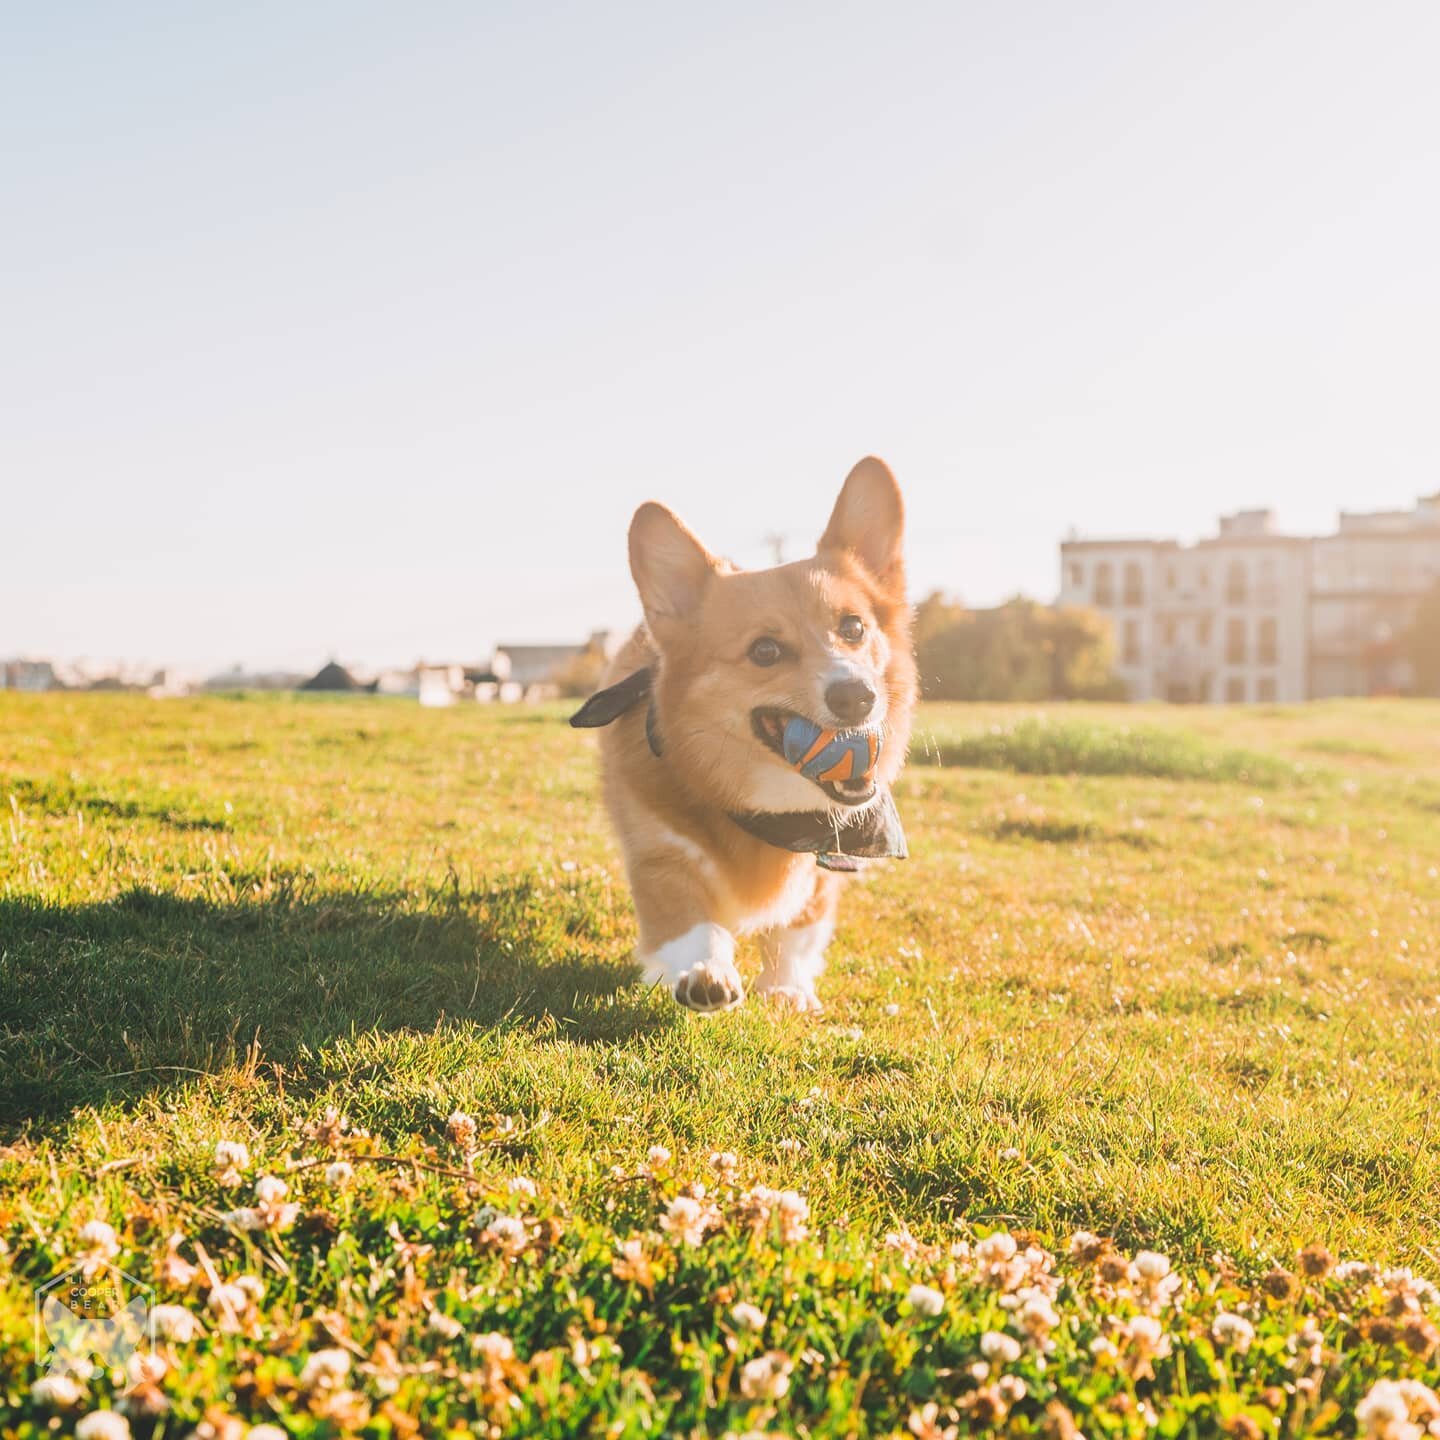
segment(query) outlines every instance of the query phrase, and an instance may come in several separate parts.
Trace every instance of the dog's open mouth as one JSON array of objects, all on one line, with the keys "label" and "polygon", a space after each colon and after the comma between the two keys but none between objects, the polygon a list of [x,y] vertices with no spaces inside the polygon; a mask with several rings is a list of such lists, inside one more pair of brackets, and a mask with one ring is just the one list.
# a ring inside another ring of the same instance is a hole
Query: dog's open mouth
[{"label": "dog's open mouth", "polygon": [[828,730],[800,714],[772,708],[759,708],[752,712],[752,727],[758,739],[797,772],[816,783],[835,803],[847,806],[860,806],[874,797],[877,788],[874,775],[881,739],[877,731],[853,730]]}]

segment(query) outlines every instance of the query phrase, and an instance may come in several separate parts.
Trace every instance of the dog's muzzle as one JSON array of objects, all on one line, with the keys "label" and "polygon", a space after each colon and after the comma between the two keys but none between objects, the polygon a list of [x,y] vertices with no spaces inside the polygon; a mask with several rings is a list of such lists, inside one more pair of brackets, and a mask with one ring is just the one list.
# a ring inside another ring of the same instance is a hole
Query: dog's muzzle
[{"label": "dog's muzzle", "polygon": [[837,730],[824,728],[803,715],[772,708],[760,708],[752,712],[752,727],[758,739],[798,773],[817,784],[835,803],[847,806],[862,806],[876,795],[875,771],[881,749],[881,736],[876,730]]}]

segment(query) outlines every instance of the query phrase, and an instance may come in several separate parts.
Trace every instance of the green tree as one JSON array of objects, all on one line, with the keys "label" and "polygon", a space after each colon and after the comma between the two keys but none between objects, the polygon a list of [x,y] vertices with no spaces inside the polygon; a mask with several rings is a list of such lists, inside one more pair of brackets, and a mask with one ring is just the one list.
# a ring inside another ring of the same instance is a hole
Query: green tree
[{"label": "green tree", "polygon": [[917,658],[923,692],[927,698],[996,701],[1099,698],[1123,698],[1123,687],[1112,677],[1113,643],[1108,624],[1095,612],[1074,608],[1056,609],[1019,596],[992,610],[969,612],[935,594],[917,606]]}]

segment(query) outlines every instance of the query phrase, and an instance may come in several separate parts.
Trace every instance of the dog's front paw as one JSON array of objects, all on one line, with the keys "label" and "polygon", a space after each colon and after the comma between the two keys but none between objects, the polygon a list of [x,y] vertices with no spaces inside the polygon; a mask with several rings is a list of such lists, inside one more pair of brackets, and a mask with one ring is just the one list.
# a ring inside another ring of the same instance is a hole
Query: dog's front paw
[{"label": "dog's front paw", "polygon": [[777,985],[768,987],[757,987],[756,993],[762,995],[765,999],[782,1005],[799,1013],[817,1013],[823,1010],[823,1005],[813,989],[795,985]]},{"label": "dog's front paw", "polygon": [[674,986],[675,999],[683,1006],[701,1013],[718,1013],[732,1009],[742,1003],[745,997],[741,979],[733,964],[712,960],[698,964],[677,979]]}]

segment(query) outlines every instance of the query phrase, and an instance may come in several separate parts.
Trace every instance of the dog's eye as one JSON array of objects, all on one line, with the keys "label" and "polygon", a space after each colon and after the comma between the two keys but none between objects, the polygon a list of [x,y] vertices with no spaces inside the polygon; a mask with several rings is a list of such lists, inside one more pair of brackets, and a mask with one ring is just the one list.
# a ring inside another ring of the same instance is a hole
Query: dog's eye
[{"label": "dog's eye", "polygon": [[753,642],[749,649],[748,654],[751,661],[758,666],[767,667],[775,665],[782,657],[782,649],[778,642],[770,637],[760,637]]},{"label": "dog's eye", "polygon": [[841,639],[853,644],[859,643],[865,636],[865,624],[858,615],[849,614],[842,617],[837,627],[837,631]]}]

